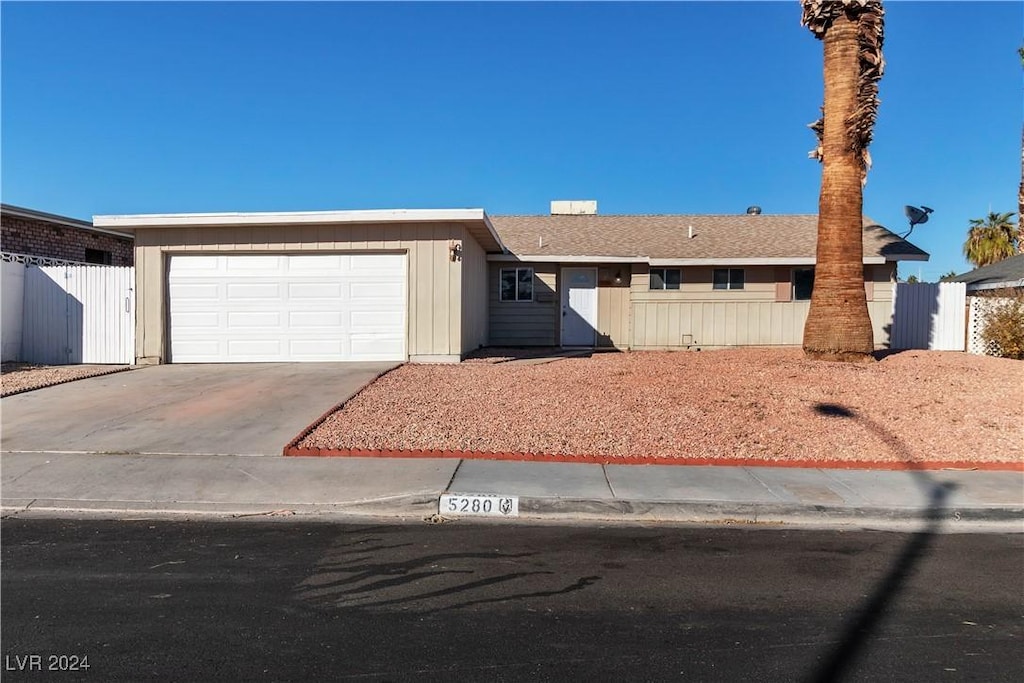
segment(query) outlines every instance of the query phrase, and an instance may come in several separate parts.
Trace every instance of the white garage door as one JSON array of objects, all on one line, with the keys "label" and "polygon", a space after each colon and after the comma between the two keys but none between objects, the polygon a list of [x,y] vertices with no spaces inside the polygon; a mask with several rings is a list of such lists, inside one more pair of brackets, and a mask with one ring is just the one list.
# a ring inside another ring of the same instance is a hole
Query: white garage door
[{"label": "white garage door", "polygon": [[221,255],[171,256],[169,268],[170,361],[179,363],[371,360],[404,360],[406,356],[406,256],[398,254],[329,254],[289,255],[269,254],[265,255]]}]

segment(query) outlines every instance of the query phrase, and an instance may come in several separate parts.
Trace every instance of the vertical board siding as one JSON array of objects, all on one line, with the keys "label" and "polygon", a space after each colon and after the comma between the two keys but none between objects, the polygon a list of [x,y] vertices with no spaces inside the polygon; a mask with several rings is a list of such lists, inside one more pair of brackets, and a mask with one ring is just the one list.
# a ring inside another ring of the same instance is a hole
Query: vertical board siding
[{"label": "vertical board siding", "polygon": [[[740,301],[666,302],[639,301],[633,303],[633,329],[631,347],[635,349],[667,349],[688,347],[800,345],[803,338],[803,329],[809,308],[809,302]],[[890,301],[869,302],[869,311],[875,336],[875,345],[882,346],[887,345],[891,313]]]},{"label": "vertical board siding", "polygon": [[462,242],[461,276],[462,316],[462,346],[461,350],[463,355],[488,344],[488,265],[485,251],[467,231],[463,229]]},{"label": "vertical board siding", "polygon": [[897,283],[894,288],[894,310],[892,326],[892,349],[919,349],[961,351],[965,350],[966,320],[966,283]]},{"label": "vertical board siding", "polygon": [[135,359],[133,286],[135,281],[134,267],[69,265],[65,266],[30,266],[25,269],[24,309],[21,358],[26,362],[46,364],[131,364]]},{"label": "vertical board siding", "polygon": [[2,261],[2,288],[0,292],[2,299],[0,310],[2,321],[0,325],[2,356],[3,361],[21,361],[23,311],[24,297],[24,283],[26,266],[22,263]]}]

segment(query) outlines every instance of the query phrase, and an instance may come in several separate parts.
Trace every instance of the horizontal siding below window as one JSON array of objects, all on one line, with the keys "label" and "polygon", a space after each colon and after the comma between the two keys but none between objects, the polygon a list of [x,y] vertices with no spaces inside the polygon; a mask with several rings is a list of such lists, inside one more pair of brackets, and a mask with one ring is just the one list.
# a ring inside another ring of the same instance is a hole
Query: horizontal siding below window
[{"label": "horizontal siding below window", "polygon": [[492,262],[488,279],[489,317],[488,343],[492,346],[549,346],[556,345],[557,316],[559,308],[556,286],[556,264],[545,264],[517,263],[515,267],[534,267],[534,300],[518,302],[501,301],[499,297],[499,283],[502,264]]}]

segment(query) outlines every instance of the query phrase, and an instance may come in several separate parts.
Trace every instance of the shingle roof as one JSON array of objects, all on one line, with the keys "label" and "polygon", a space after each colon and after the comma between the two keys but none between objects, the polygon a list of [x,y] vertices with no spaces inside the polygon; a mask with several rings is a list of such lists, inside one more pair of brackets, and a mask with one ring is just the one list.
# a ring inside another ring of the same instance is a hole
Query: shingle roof
[{"label": "shingle roof", "polygon": [[[817,216],[813,215],[528,215],[491,216],[492,223],[511,253],[520,256],[589,256],[615,258],[698,259],[814,258],[816,250]],[[865,217],[864,256],[881,256],[890,261],[905,259],[926,260],[928,254]],[[694,238],[689,237],[689,226],[693,227]]]},{"label": "shingle roof", "polygon": [[947,282],[962,282],[975,285],[982,284],[1011,283],[1024,281],[1024,254],[1018,254],[989,265],[970,271],[964,274],[942,279]]}]

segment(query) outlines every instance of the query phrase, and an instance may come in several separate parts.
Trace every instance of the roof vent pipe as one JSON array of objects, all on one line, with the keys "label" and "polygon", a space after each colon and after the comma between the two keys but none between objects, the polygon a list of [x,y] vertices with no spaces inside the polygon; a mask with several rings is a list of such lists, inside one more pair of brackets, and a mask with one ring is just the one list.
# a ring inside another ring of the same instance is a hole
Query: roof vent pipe
[{"label": "roof vent pipe", "polygon": [[762,211],[760,206],[753,205],[748,207],[746,211],[746,215],[760,215]]},{"label": "roof vent pipe", "polygon": [[689,225],[688,232],[688,236],[691,240],[694,236],[694,230],[692,225]]}]

